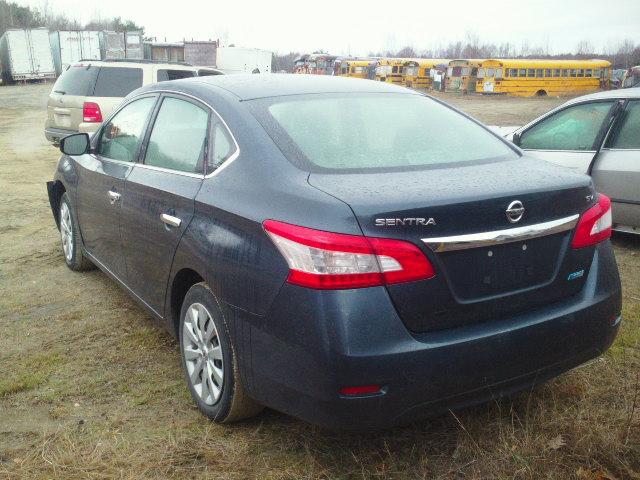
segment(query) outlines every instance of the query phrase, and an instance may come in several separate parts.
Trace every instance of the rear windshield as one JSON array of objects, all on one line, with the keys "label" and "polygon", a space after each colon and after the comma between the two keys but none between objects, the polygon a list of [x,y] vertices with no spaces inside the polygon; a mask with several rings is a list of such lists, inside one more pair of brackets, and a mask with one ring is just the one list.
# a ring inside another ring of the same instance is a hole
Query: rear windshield
[{"label": "rear windshield", "polygon": [[441,164],[461,163],[502,158],[516,158],[517,154],[504,142],[473,121],[436,101],[421,95],[397,94],[352,94],[348,95],[307,95],[299,97],[282,97],[256,101],[256,115],[283,152],[295,163],[301,163],[312,169],[339,171],[349,170],[418,168]]},{"label": "rear windshield", "polygon": [[93,95],[97,97],[124,97],[134,90],[142,86],[143,73],[141,68],[109,67],[101,67],[98,76]]},{"label": "rear windshield", "polygon": [[72,66],[63,72],[54,85],[53,90],[55,92],[70,95],[84,96],[91,95],[100,68],[95,66]]},{"label": "rear windshield", "polygon": [[195,71],[183,70],[159,69],[157,72],[157,80],[158,82],[188,78],[195,76]]}]

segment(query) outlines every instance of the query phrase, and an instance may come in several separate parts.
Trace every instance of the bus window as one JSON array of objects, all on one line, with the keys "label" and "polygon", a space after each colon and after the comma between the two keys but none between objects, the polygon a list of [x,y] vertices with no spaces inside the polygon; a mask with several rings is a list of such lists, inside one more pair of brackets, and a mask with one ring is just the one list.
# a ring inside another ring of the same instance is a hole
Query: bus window
[{"label": "bus window", "polygon": [[527,72],[526,69],[519,69],[519,73],[518,76],[521,77],[525,77],[527,76]]},{"label": "bus window", "polygon": [[462,67],[453,67],[453,69],[452,76],[457,77],[461,76]]},{"label": "bus window", "polygon": [[585,77],[591,78],[592,76],[592,69],[586,69],[585,72]]},{"label": "bus window", "polygon": [[553,77],[560,77],[561,75],[561,70],[559,69],[554,69],[553,72]]},{"label": "bus window", "polygon": [[527,74],[528,77],[535,77],[535,69],[528,69]]},{"label": "bus window", "polygon": [[495,70],[495,78],[497,79],[501,79],[502,77],[502,69],[500,68]]},{"label": "bus window", "polygon": [[461,71],[461,75],[464,76],[468,76],[469,74],[469,67],[463,67]]},{"label": "bus window", "polygon": [[577,70],[575,69],[571,69],[570,72],[570,76],[572,77],[576,77]]},{"label": "bus window", "polygon": [[568,77],[569,75],[569,70],[567,69],[563,69],[562,72],[562,76],[564,77]]},{"label": "bus window", "polygon": [[479,68],[477,74],[477,78],[484,78],[485,73],[484,72],[484,68]]},{"label": "bus window", "polygon": [[552,76],[551,73],[551,69],[546,69],[545,71],[545,75],[546,77],[550,77]]},{"label": "bus window", "polygon": [[543,69],[536,69],[536,77],[543,77]]},{"label": "bus window", "polygon": [[452,67],[448,67],[447,70],[447,76],[451,77],[452,75],[453,69]]},{"label": "bus window", "polygon": [[487,77],[491,78],[494,77],[494,69],[492,68],[488,68],[486,73]]},{"label": "bus window", "polygon": [[582,77],[584,76],[583,69],[578,69],[577,72],[577,77]]},{"label": "bus window", "polygon": [[600,71],[600,69],[594,69],[593,74],[593,75],[595,78],[599,78],[601,74]]},{"label": "bus window", "polygon": [[478,69],[477,67],[473,67],[471,71],[471,75],[474,76],[478,75],[477,74]]},{"label": "bus window", "polygon": [[518,75],[518,70],[516,69],[509,69],[509,77],[517,77]]}]

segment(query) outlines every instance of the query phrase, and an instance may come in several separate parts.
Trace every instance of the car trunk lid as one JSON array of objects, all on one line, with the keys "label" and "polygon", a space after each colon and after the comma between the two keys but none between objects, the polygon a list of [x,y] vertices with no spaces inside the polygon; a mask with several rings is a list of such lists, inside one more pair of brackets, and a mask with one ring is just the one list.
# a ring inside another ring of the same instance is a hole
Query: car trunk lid
[{"label": "car trunk lid", "polygon": [[[495,318],[571,296],[580,289],[590,265],[589,252],[569,249],[570,236],[578,216],[594,202],[590,178],[536,160],[518,159],[511,161],[492,162],[400,172],[345,174],[310,174],[310,184],[346,202],[352,209],[365,235],[400,239],[414,243],[426,254],[438,272],[434,279],[387,286],[387,290],[406,326],[412,331],[421,332],[456,327]],[[525,209],[522,218],[512,224],[505,211],[519,201]],[[537,228],[536,234],[522,237],[515,241],[505,241],[505,235],[515,232],[527,233]],[[498,238],[484,243],[477,240],[493,232]],[[574,272],[575,278],[566,280]]]}]

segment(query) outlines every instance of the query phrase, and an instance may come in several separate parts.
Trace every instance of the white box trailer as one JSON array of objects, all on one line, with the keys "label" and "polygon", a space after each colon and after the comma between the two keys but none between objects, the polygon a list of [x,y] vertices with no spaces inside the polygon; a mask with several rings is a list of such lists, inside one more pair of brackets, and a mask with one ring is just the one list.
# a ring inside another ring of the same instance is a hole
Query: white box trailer
[{"label": "white box trailer", "polygon": [[58,75],[70,65],[82,60],[101,60],[100,41],[100,35],[98,31],[55,31],[50,33],[51,46],[54,58],[54,62]]},{"label": "white box trailer", "polygon": [[218,47],[216,54],[216,67],[220,70],[227,74],[240,73],[270,73],[273,54],[271,51],[253,48],[227,47]]},{"label": "white box trailer", "polygon": [[143,45],[142,36],[141,32],[130,31],[125,33],[125,50],[126,58],[131,59],[143,59]]},{"label": "white box trailer", "polygon": [[4,83],[10,83],[15,81],[41,79],[55,78],[56,74],[50,42],[48,29],[30,29],[26,30],[14,29],[7,30],[0,39],[0,69],[2,73]]},{"label": "white box trailer", "polygon": [[123,32],[107,31],[102,31],[100,34],[100,44],[102,56],[102,59],[116,59],[125,58],[125,38]]}]

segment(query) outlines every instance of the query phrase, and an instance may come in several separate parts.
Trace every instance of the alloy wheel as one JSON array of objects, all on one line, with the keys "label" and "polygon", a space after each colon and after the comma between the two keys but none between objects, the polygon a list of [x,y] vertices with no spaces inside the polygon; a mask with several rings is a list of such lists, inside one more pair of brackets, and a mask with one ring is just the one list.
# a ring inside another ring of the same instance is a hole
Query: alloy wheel
[{"label": "alloy wheel", "polygon": [[194,303],[187,308],[183,327],[182,343],[186,367],[190,382],[200,399],[207,405],[213,405],[219,400],[222,393],[224,378],[224,370],[222,346],[214,321],[205,306],[199,303]]},{"label": "alloy wheel", "polygon": [[74,246],[73,241],[73,230],[70,210],[66,202],[62,202],[60,209],[60,232],[63,250],[67,262],[71,262],[73,255],[73,250]]}]

